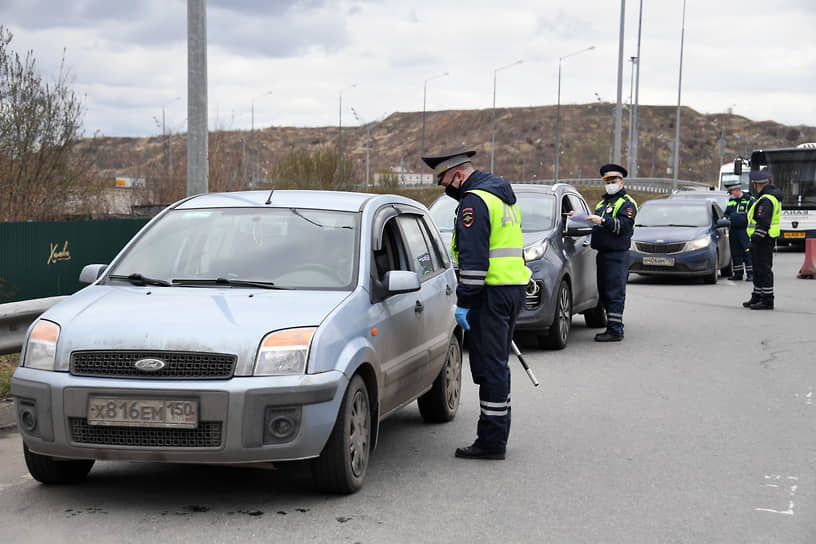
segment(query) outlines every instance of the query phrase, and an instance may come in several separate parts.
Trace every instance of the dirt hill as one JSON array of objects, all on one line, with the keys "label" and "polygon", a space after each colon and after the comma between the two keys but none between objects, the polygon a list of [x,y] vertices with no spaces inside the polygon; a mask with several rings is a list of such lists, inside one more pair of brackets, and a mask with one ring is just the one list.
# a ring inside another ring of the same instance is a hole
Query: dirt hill
[{"label": "dirt hill", "polygon": [[[720,164],[719,138],[725,137],[725,160],[730,162],[737,154],[748,155],[753,149],[791,146],[807,141],[816,141],[816,127],[783,125],[772,121],[753,121],[739,115],[704,114],[683,106],[681,110],[681,179],[709,182],[716,180]],[[243,188],[254,165],[256,179],[273,180],[278,166],[294,150],[312,151],[327,147],[337,149],[338,127],[297,128],[271,126],[250,131],[215,131],[209,135],[211,172],[219,168],[228,172],[219,175],[222,190]],[[496,133],[495,172],[511,180],[552,179],[556,136],[556,106],[496,109]],[[597,177],[599,165],[610,160],[614,105],[609,103],[561,106],[561,156],[559,167],[559,178]],[[173,179],[184,179],[186,164],[186,134],[172,135],[172,159],[162,135],[145,138],[96,138],[100,148],[98,167],[104,175],[163,176],[172,168]],[[487,170],[490,166],[492,109],[426,112],[424,151],[429,154],[476,148],[475,167]],[[371,174],[402,165],[406,172],[419,171],[422,142],[422,112],[397,112],[376,123],[369,124]],[[639,106],[639,173],[641,177],[666,177],[675,133],[676,108],[672,106]],[[342,130],[343,159],[353,165],[354,178],[365,181],[366,127],[344,126]],[[624,109],[622,132],[622,161],[625,165],[628,133],[628,112]]]}]

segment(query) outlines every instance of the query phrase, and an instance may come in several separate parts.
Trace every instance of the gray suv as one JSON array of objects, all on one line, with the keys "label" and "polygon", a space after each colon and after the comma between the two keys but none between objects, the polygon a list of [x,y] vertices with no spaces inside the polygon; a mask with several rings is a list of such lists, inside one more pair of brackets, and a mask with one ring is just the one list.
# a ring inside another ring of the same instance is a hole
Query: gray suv
[{"label": "gray suv", "polygon": [[[587,327],[600,328],[606,327],[606,316],[598,295],[596,272],[595,250],[590,247],[591,228],[575,223],[564,214],[573,211],[591,211],[581,194],[571,185],[559,183],[552,185],[513,184],[521,211],[525,261],[533,274],[527,288],[526,304],[517,321],[516,331],[535,334],[542,346],[551,349],[562,349],[567,345],[573,314],[583,313]],[[444,195],[430,205],[430,212],[449,248],[458,202]]]}]

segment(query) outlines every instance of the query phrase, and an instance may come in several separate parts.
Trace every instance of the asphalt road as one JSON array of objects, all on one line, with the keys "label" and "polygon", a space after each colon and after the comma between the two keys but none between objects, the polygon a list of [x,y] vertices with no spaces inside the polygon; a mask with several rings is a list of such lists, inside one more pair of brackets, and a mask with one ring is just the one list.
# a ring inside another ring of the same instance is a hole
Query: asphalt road
[{"label": "asphalt road", "polygon": [[425,426],[413,404],[386,421],[363,489],[353,496],[327,496],[313,491],[308,470],[297,464],[269,469],[98,462],[85,485],[47,488],[28,478],[17,433],[0,434],[0,541],[41,542],[276,542],[364,542],[741,543],[816,543],[816,281],[794,279],[803,259],[803,253],[778,253],[776,257],[776,311],[750,311],[740,306],[750,293],[750,283],[721,280],[716,286],[684,281],[659,282],[634,277],[628,287],[625,342],[617,344],[597,344],[579,316],[566,351],[549,352],[524,343],[520,345],[542,385],[534,389],[518,363],[513,359],[513,427],[506,461],[455,460],[454,448],[471,442],[479,407],[475,388],[466,375],[461,408],[453,423]]}]

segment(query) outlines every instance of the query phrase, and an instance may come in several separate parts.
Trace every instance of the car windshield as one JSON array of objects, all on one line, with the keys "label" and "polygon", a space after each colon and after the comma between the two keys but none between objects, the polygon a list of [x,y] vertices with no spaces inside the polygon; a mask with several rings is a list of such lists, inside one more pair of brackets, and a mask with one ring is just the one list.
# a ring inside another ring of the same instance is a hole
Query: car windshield
[{"label": "car windshield", "polygon": [[[542,231],[552,229],[554,225],[555,198],[551,194],[527,192],[521,192],[516,193],[522,218],[522,231],[529,232]],[[455,221],[458,202],[452,198],[444,197],[433,203],[430,209],[431,216],[440,231],[452,231]]]},{"label": "car windshield", "polygon": [[682,191],[671,195],[671,199],[693,199],[698,200],[703,199],[717,203],[723,211],[726,209],[730,196],[726,193],[724,194],[699,191]]},{"label": "car windshield", "polygon": [[638,211],[636,226],[654,227],[679,226],[700,227],[709,225],[709,220],[706,207],[702,205],[666,205],[645,203]]},{"label": "car windshield", "polygon": [[142,278],[149,278],[152,285],[161,285],[162,281],[175,285],[219,285],[239,287],[253,287],[252,282],[285,289],[350,289],[356,274],[358,226],[358,213],[321,210],[286,208],[218,208],[208,209],[173,210],[162,217],[139,238],[109,273],[119,281],[137,274]]}]

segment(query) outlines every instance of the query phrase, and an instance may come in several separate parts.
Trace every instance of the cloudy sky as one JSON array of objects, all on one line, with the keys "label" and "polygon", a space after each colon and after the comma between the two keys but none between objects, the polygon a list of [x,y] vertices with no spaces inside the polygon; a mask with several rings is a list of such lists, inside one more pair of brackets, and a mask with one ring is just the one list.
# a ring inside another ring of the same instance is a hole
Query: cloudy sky
[{"label": "cloudy sky", "polygon": [[[495,75],[497,107],[553,105],[557,102],[558,65],[561,58],[561,104],[616,100],[620,13],[618,0],[208,0],[207,10],[209,126],[213,129],[249,129],[254,105],[254,126],[336,126],[341,116],[344,126],[359,124],[351,107],[363,121],[375,121],[395,111],[422,111],[425,89],[427,111],[492,108]],[[85,135],[98,131],[106,136],[147,136],[161,133],[162,106],[167,130],[186,131],[187,61],[186,0],[0,0],[0,23],[13,32],[12,50],[22,53],[32,49],[46,78],[55,77],[63,52],[77,92],[86,97]],[[816,126],[816,0],[687,0],[682,70],[682,104],[706,113],[732,112],[753,119]],[[683,0],[643,0],[639,104],[673,106],[677,103]],[[628,59],[637,54],[639,0],[626,1],[622,99],[629,100],[632,63]]]}]

